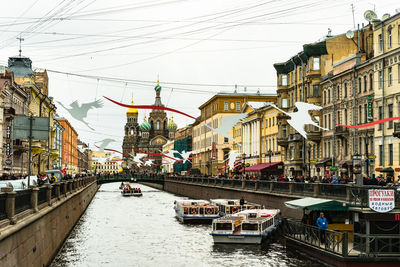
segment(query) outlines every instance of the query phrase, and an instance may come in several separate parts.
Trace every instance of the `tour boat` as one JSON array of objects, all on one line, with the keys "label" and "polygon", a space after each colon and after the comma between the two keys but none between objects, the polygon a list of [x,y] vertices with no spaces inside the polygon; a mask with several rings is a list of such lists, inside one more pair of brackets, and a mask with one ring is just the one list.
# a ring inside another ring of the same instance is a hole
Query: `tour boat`
[{"label": "tour boat", "polygon": [[176,217],[183,223],[188,222],[211,222],[212,220],[220,217],[218,208],[214,205],[210,204],[210,202],[205,200],[180,200],[174,202],[174,208],[176,213]]},{"label": "tour boat", "polygon": [[138,187],[133,187],[129,184],[125,184],[122,189],[121,192],[122,196],[142,196],[142,193],[140,188]]},{"label": "tour boat", "polygon": [[255,209],[253,210],[246,210],[230,215],[213,220],[212,227],[212,231],[211,235],[213,236],[214,243],[230,243],[261,244],[264,239],[273,231],[277,228],[280,222],[279,213],[280,215],[280,209]]},{"label": "tour boat", "polygon": [[240,205],[240,200],[238,199],[211,199],[210,201],[211,203],[219,208],[219,212],[220,216],[224,216],[233,214],[244,210],[255,209],[261,209],[261,205],[253,203],[250,203],[245,201],[244,205]]}]

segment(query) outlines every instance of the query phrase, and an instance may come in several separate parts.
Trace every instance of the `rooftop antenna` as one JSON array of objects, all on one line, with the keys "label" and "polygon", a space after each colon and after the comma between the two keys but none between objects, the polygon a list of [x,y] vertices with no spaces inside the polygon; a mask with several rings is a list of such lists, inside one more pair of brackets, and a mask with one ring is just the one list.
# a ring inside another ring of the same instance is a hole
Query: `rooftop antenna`
[{"label": "rooftop antenna", "polygon": [[235,84],[235,88],[234,93],[237,93],[237,84]]},{"label": "rooftop antenna", "polygon": [[346,33],[346,37],[354,42],[354,43],[358,48],[358,44],[354,41],[353,36],[354,38],[354,31],[352,30],[348,30]]},{"label": "rooftop antenna", "polygon": [[332,32],[331,28],[328,28],[328,32],[327,37],[331,37],[332,36],[331,33]]},{"label": "rooftop antenna", "polygon": [[351,4],[352,13],[353,21],[353,29],[355,29],[355,20],[354,13],[355,9],[354,11],[354,6],[355,5]]},{"label": "rooftop antenna", "polygon": [[21,45],[22,47],[22,41],[24,41],[24,40],[21,36],[20,34],[20,37],[15,38],[18,39],[20,43],[19,48],[19,56],[21,56],[22,50]]},{"label": "rooftop antenna", "polygon": [[245,85],[244,90],[244,92],[247,92],[247,87]]}]

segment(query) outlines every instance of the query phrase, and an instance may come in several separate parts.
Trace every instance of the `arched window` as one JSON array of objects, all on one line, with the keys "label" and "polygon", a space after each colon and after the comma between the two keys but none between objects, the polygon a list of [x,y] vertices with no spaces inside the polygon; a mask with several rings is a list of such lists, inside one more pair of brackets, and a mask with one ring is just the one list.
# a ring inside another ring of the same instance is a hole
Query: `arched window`
[{"label": "arched window", "polygon": [[159,130],[160,130],[161,126],[161,122],[158,120],[157,119],[156,125],[156,129]]},{"label": "arched window", "polygon": [[151,129],[154,129],[154,125],[152,120],[150,123],[151,125]]},{"label": "arched window", "polygon": [[130,130],[130,135],[134,135],[134,129],[132,127]]},{"label": "arched window", "polygon": [[163,126],[163,130],[167,129],[166,128],[166,121],[164,119]]}]

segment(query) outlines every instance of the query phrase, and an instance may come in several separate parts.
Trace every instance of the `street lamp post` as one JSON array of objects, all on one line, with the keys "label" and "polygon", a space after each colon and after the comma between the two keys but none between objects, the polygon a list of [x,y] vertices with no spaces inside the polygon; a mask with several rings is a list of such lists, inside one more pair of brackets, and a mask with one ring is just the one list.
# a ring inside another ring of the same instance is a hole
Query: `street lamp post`
[{"label": "street lamp post", "polygon": [[246,165],[245,160],[246,155],[247,154],[243,153],[243,163],[244,161],[243,166],[243,171],[244,177],[246,173],[245,172]]},{"label": "street lamp post", "polygon": [[366,173],[368,178],[369,176],[369,162],[368,153],[369,155],[368,148],[368,144],[369,146],[368,141],[369,141],[368,138],[370,137],[366,136],[365,140],[366,156]]},{"label": "street lamp post", "polygon": [[311,178],[311,165],[310,167],[311,161],[310,163],[311,158],[311,154],[310,143],[307,150],[308,154],[308,177]]},{"label": "street lamp post", "polygon": [[272,152],[270,148],[268,151],[269,161],[269,165],[271,165],[271,160]]}]

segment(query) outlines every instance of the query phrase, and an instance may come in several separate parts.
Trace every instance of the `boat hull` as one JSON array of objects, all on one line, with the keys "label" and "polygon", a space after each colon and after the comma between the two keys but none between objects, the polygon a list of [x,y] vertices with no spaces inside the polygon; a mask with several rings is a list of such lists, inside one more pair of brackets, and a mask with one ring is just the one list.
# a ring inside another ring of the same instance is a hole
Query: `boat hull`
[{"label": "boat hull", "polygon": [[122,193],[121,191],[121,195],[126,197],[129,196],[136,196],[137,197],[142,196],[142,193]]},{"label": "boat hull", "polygon": [[212,223],[213,220],[218,218],[221,216],[217,215],[212,216],[208,215],[190,215],[182,214],[178,211],[175,208],[176,216],[176,217],[180,222],[185,223]]},{"label": "boat hull", "polygon": [[247,235],[248,236],[242,235],[213,235],[213,239],[215,244],[261,244],[264,238],[260,235],[251,236]]}]

